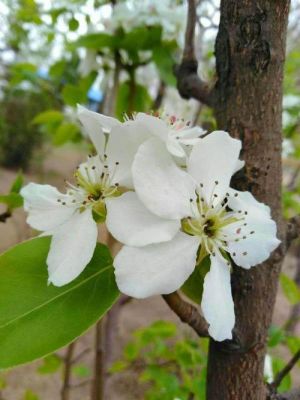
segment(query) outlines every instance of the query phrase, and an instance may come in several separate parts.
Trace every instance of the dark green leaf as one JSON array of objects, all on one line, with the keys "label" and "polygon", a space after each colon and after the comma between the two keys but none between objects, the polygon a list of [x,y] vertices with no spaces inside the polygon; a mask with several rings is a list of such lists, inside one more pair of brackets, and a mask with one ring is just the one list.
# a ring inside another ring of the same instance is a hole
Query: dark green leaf
[{"label": "dark green leaf", "polygon": [[112,259],[106,245],[97,245],[93,258],[82,274],[74,281],[62,287],[57,287],[47,284],[47,273],[46,260],[51,240],[47,237],[31,239],[14,247],[0,256],[0,369],[8,368],[43,357],[70,343],[83,333],[106,313],[118,297],[118,292],[115,282],[112,264]]},{"label": "dark green leaf", "polygon": [[274,347],[283,342],[285,338],[285,333],[280,327],[274,326],[270,326],[268,334],[269,334],[268,341],[268,347]]},{"label": "dark green leaf", "polygon": [[209,270],[210,266],[210,261],[209,257],[205,257],[207,258],[204,258],[200,265],[197,265],[194,271],[188,279],[184,284],[181,289],[185,295],[195,302],[195,303],[200,304],[202,298],[203,288],[204,279],[206,274]]}]

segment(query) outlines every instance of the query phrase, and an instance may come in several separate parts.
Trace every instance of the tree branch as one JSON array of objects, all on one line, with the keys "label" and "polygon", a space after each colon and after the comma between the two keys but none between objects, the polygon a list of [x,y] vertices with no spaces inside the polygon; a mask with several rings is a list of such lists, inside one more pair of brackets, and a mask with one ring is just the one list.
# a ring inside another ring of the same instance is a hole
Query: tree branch
[{"label": "tree branch", "polygon": [[[271,393],[276,393],[276,390],[280,385],[282,381],[285,377],[293,368],[300,359],[300,348],[287,364],[281,371],[279,371],[274,380],[269,386]],[[300,397],[299,396],[298,400],[300,399]]]},{"label": "tree branch", "polygon": [[300,215],[299,215],[292,218],[287,222],[286,229],[286,235],[285,239],[286,249],[287,251],[291,244],[295,239],[296,239],[300,237]]},{"label": "tree branch", "polygon": [[300,400],[300,388],[296,389],[294,389],[288,392],[280,394],[275,394],[271,395],[266,399],[269,400]]},{"label": "tree branch", "polygon": [[196,307],[182,299],[177,292],[175,292],[170,294],[162,296],[170,308],[175,312],[182,322],[186,323],[196,332],[199,337],[209,337],[208,330],[208,324],[198,311]]},{"label": "tree branch", "polygon": [[188,7],[187,24],[185,36],[185,42],[182,61],[180,65],[175,67],[175,74],[177,78],[177,87],[180,94],[183,98],[188,99],[193,98],[207,105],[212,105],[212,100],[211,91],[208,84],[199,78],[197,70],[198,70],[198,63],[195,54],[195,47],[194,43],[195,39],[195,28],[197,19],[196,6],[196,0],[188,0]]},{"label": "tree branch", "polygon": [[71,378],[71,373],[72,359],[75,348],[75,341],[68,346],[64,364],[63,382],[63,386],[61,392],[61,400],[69,400],[70,398]]}]

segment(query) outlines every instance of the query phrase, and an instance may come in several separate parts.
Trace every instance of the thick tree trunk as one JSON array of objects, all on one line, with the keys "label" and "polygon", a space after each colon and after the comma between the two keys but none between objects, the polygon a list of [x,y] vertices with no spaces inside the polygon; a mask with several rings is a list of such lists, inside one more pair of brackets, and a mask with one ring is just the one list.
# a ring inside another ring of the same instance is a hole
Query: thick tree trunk
[{"label": "thick tree trunk", "polygon": [[[245,174],[235,181],[235,186],[240,190],[251,190],[257,199],[271,206],[273,218],[277,221],[280,237],[282,224],[281,215],[281,120],[282,87],[289,0],[221,0],[221,18],[218,36],[216,41],[217,81],[214,92],[214,106],[219,128],[224,129],[243,141],[243,157],[246,162]],[[207,400],[266,400],[266,394],[263,379],[263,368],[267,331],[270,324],[276,295],[279,270],[282,259],[282,250],[278,249],[269,261],[248,271],[235,267],[232,276],[233,297],[235,302],[236,322],[233,340],[222,343],[211,341],[209,353]]]}]

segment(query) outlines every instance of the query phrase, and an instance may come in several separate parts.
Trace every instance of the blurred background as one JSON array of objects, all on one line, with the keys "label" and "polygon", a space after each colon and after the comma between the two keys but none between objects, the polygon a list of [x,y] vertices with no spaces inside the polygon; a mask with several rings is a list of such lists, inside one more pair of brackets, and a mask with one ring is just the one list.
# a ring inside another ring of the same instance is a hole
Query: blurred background
[{"label": "blurred background", "polygon": [[[36,234],[26,224],[18,194],[20,183],[30,181],[52,184],[63,190],[65,178],[70,180],[78,163],[84,161],[91,147],[81,130],[76,115],[76,104],[82,104],[92,110],[122,119],[135,111],[164,112],[190,121],[209,131],[216,129],[215,119],[210,109],[196,102],[181,99],[177,92],[173,67],[180,59],[183,45],[186,17],[186,2],[173,0],[55,0],[0,0],[0,251],[5,251],[9,247]],[[157,399],[164,400],[204,399],[207,341],[197,339],[187,327],[182,326],[161,299],[157,297],[141,301],[122,299],[108,319],[106,326],[105,355],[105,400]],[[0,372],[0,400],[79,400],[90,399],[90,383],[93,372],[93,357],[94,335],[93,329],[73,345],[38,362],[6,372]],[[300,0],[292,0],[290,15],[284,83],[283,114],[283,212],[286,218],[300,213]],[[265,372],[265,379],[271,381],[273,376],[300,347],[300,243],[295,243],[286,258],[281,277],[273,324],[270,330]],[[219,0],[198,0],[197,53],[199,61],[199,74],[207,80],[214,81],[214,44],[219,22]],[[283,391],[300,382],[299,368],[285,378],[279,388]]]}]

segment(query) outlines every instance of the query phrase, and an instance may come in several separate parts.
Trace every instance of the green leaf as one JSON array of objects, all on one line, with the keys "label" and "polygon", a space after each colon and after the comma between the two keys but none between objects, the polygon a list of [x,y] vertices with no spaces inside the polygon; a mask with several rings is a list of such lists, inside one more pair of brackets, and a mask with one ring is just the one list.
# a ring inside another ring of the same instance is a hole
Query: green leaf
[{"label": "green leaf", "polygon": [[125,370],[129,367],[128,363],[126,361],[118,360],[113,363],[109,369],[109,372],[112,373],[119,373]]},{"label": "green leaf", "polygon": [[38,400],[40,399],[39,396],[32,391],[28,389],[25,393],[23,399],[26,400]]},{"label": "green leaf", "polygon": [[279,327],[275,326],[271,326],[269,329],[268,336],[268,347],[274,347],[281,343],[285,340],[285,332]]},{"label": "green leaf", "polygon": [[24,206],[23,205],[23,199],[21,195],[17,193],[11,193],[7,195],[0,195],[0,203],[6,204],[7,206],[10,210]]},{"label": "green leaf", "polygon": [[115,282],[111,256],[106,246],[98,244],[92,260],[81,275],[71,283],[62,287],[57,287],[47,284],[48,277],[46,263],[50,242],[49,237],[35,238],[35,239],[19,244],[0,256],[0,369],[8,368],[35,360],[51,353],[73,341],[104,315],[116,300],[119,294]]},{"label": "green leaf", "polygon": [[62,92],[62,96],[65,103],[71,106],[76,106],[78,102],[79,104],[84,103],[86,99],[86,92],[80,88],[74,85],[68,84],[63,88]]},{"label": "green leaf", "polygon": [[[286,366],[286,362],[280,358],[274,357],[272,357],[272,365],[274,376],[275,376]],[[292,382],[290,373],[288,373],[284,378],[281,383],[278,389],[278,392],[281,393],[287,391],[291,388]]]},{"label": "green leaf", "polygon": [[80,378],[87,378],[91,376],[92,374],[91,369],[87,366],[83,364],[76,364],[72,369],[72,373],[76,376]]},{"label": "green leaf", "polygon": [[155,63],[159,72],[161,79],[166,83],[171,86],[175,86],[176,84],[176,80],[175,76],[173,72],[174,62],[171,52],[165,47],[157,47],[153,49],[153,60]]},{"label": "green leaf", "polygon": [[66,142],[74,140],[79,132],[79,128],[75,124],[68,122],[63,122],[58,128],[55,132],[53,139],[53,144],[56,146],[60,146],[66,143]]},{"label": "green leaf", "polygon": [[50,354],[43,359],[43,364],[38,368],[38,372],[41,374],[51,374],[57,372],[62,365],[62,359],[56,354]]},{"label": "green leaf", "polygon": [[152,101],[150,96],[149,96],[147,88],[141,85],[137,84],[134,85],[134,88],[132,88],[130,82],[126,81],[121,84],[118,91],[117,95],[116,104],[116,115],[119,119],[123,119],[124,113],[131,114],[133,111],[138,112],[149,111]]},{"label": "green leaf", "polygon": [[162,33],[162,28],[159,26],[154,26],[150,27],[144,26],[143,26],[132,29],[130,32],[126,33],[123,39],[119,41],[119,47],[125,49],[129,51],[145,50],[149,50],[160,45],[161,41]]},{"label": "green leaf", "polygon": [[282,289],[286,297],[292,305],[294,305],[300,302],[300,290],[294,280],[290,278],[285,274],[281,273],[280,277],[280,281]]},{"label": "green leaf", "polygon": [[56,62],[50,67],[49,71],[49,75],[54,78],[61,78],[66,68],[67,64],[65,60],[61,60]]},{"label": "green leaf", "polygon": [[93,49],[98,49],[106,47],[111,48],[115,47],[115,40],[114,36],[104,33],[94,33],[90,34],[87,34],[80,37],[74,44],[79,47],[83,47]]},{"label": "green leaf", "polygon": [[192,274],[184,284],[181,289],[186,296],[187,296],[196,303],[200,304],[202,298],[204,278],[210,267],[210,261],[209,257],[205,257],[202,262],[198,265],[196,267]]},{"label": "green leaf", "polygon": [[10,193],[19,193],[22,187],[23,183],[23,176],[21,172],[19,172],[11,186],[10,191]]},{"label": "green leaf", "polygon": [[64,114],[59,111],[55,110],[47,110],[36,115],[34,119],[32,121],[33,124],[50,124],[57,123],[61,122],[64,118]]},{"label": "green leaf", "polygon": [[79,23],[77,19],[73,17],[73,18],[70,19],[68,23],[68,24],[70,31],[76,31],[78,29],[79,25]]}]

